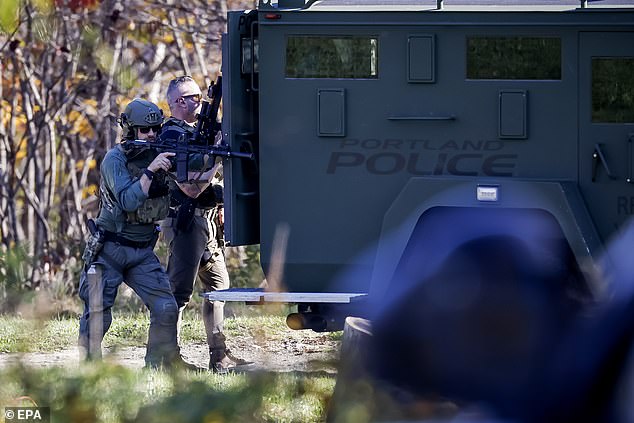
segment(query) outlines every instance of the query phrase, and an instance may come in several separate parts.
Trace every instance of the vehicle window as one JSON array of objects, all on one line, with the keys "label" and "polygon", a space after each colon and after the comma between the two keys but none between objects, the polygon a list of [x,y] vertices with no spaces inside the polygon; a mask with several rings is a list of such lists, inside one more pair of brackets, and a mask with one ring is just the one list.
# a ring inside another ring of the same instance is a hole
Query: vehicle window
[{"label": "vehicle window", "polygon": [[601,123],[634,123],[634,57],[613,57],[609,58],[592,58],[592,122]]},{"label": "vehicle window", "polygon": [[288,36],[286,50],[286,66],[285,75],[289,78],[337,78],[360,79],[373,79],[378,78],[377,66],[378,60],[378,39],[370,37],[313,36]]},{"label": "vehicle window", "polygon": [[520,80],[561,80],[561,39],[552,37],[468,37],[467,42],[467,79],[497,79]]}]

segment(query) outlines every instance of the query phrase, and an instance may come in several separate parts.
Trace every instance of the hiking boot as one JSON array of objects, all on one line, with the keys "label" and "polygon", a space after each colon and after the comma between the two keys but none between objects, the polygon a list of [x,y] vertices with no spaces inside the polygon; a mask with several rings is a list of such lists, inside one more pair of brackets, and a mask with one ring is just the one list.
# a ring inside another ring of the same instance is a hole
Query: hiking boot
[{"label": "hiking boot", "polygon": [[178,356],[168,362],[165,363],[165,367],[169,369],[179,369],[195,371],[201,371],[205,370],[204,368],[188,362],[179,354]]},{"label": "hiking boot", "polygon": [[215,373],[224,374],[231,372],[238,372],[247,371],[254,367],[254,362],[247,361],[236,357],[228,350],[219,350],[211,352],[210,357],[209,370]]},{"label": "hiking boot", "polygon": [[187,362],[180,354],[172,358],[165,358],[158,362],[147,362],[145,366],[147,368],[158,370],[171,370],[178,369],[196,371],[201,371],[205,370],[204,368],[188,362]]},{"label": "hiking boot", "polygon": [[224,352],[227,357],[238,365],[243,366],[249,366],[254,365],[254,362],[249,361],[239,358],[234,355],[233,355],[231,350],[228,349]]}]

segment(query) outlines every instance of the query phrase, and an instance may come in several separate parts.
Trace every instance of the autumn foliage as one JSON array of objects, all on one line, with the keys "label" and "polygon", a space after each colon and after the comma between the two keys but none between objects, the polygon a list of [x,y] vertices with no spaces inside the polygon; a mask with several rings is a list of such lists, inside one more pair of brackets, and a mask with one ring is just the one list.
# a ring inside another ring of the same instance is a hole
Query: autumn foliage
[{"label": "autumn foliage", "polygon": [[[30,259],[24,281],[34,288],[60,278],[74,284],[80,254],[86,233],[85,220],[97,213],[98,166],[105,153],[121,136],[115,119],[127,102],[136,97],[143,97],[155,102],[168,112],[164,94],[169,80],[178,75],[190,74],[203,86],[210,84],[220,72],[220,37],[225,28],[227,9],[254,8],[254,1],[154,0],[2,0],[0,18],[0,256],[17,247],[25,249]],[[0,283],[6,273],[0,259]]]},{"label": "autumn foliage", "polygon": [[55,0],[54,3],[56,8],[60,8],[67,7],[73,12],[77,12],[90,10],[96,8],[98,5],[98,0]]}]

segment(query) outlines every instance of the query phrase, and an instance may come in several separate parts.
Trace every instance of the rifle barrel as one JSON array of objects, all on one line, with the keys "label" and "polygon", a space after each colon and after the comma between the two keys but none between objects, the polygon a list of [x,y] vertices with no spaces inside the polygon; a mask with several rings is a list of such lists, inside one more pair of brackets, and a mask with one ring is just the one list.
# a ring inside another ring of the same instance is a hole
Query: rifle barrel
[{"label": "rifle barrel", "polygon": [[190,154],[206,154],[230,158],[246,159],[253,160],[255,154],[232,151],[225,147],[214,145],[205,146],[203,145],[194,145],[190,144],[185,147],[178,144],[176,140],[148,142],[143,140],[128,141],[134,146],[141,147],[152,148],[159,151],[176,152],[184,152]]}]

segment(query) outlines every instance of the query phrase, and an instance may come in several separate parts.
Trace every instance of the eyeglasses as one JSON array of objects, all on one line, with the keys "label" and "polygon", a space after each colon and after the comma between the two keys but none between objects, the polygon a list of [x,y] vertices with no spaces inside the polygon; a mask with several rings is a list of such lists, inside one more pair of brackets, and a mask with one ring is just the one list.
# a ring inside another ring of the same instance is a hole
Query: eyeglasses
[{"label": "eyeglasses", "polygon": [[152,130],[155,134],[158,134],[159,133],[161,129],[161,125],[154,125],[156,126],[144,127],[139,127],[138,129],[140,133],[147,134]]},{"label": "eyeglasses", "polygon": [[200,94],[195,94],[191,95],[186,95],[181,97],[183,98],[192,100],[197,103],[201,102],[202,98],[202,95]]}]

